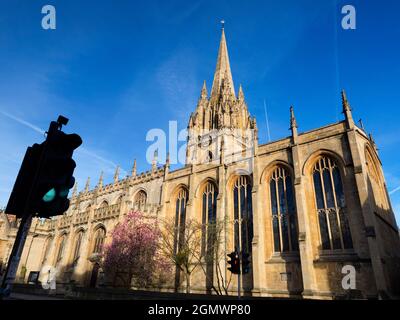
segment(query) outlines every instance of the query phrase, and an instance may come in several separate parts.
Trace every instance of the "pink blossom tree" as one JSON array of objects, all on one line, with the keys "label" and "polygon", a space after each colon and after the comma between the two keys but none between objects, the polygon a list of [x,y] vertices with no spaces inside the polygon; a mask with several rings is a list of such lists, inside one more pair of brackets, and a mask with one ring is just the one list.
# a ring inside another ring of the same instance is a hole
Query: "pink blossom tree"
[{"label": "pink blossom tree", "polygon": [[145,217],[141,212],[129,212],[123,222],[116,227],[112,234],[112,243],[104,247],[103,270],[108,277],[114,277],[119,273],[127,274],[123,281],[125,286],[130,287],[133,281],[135,286],[143,288],[150,285],[154,285],[161,281],[162,276],[169,273],[169,266],[168,262],[157,250],[161,235],[156,219]]}]

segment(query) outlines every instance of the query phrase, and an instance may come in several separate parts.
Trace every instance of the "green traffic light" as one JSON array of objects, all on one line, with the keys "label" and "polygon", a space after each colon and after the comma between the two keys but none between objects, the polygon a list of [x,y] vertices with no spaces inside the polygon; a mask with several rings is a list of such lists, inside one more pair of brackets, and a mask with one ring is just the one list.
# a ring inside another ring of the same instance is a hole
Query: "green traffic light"
[{"label": "green traffic light", "polygon": [[42,199],[43,199],[44,202],[49,202],[53,201],[56,195],[56,190],[53,188],[51,189],[44,195]]},{"label": "green traffic light", "polygon": [[65,188],[61,190],[59,194],[61,198],[62,197],[66,198],[68,196],[69,190],[70,189]]}]

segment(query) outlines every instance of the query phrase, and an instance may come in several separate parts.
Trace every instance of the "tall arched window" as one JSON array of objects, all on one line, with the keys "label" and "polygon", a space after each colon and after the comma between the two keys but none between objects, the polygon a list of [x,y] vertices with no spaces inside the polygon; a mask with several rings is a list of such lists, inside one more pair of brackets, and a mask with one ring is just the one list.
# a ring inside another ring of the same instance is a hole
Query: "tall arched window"
[{"label": "tall arched window", "polygon": [[75,243],[73,259],[73,263],[76,263],[80,256],[80,251],[83,237],[84,233],[82,230],[78,232],[76,236]]},{"label": "tall arched window", "polygon": [[60,239],[59,244],[58,250],[56,263],[58,263],[63,259],[64,253],[66,242],[67,237],[66,234],[63,234]]},{"label": "tall arched window", "polygon": [[234,204],[234,244],[237,249],[249,253],[252,251],[253,226],[252,205],[252,188],[249,176],[239,176],[236,180],[234,184],[233,194]]},{"label": "tall arched window", "polygon": [[146,203],[147,199],[147,195],[145,191],[141,190],[140,191],[136,193],[134,203],[135,207],[139,208],[138,209],[138,210],[142,210],[144,207]]},{"label": "tall arched window", "polygon": [[213,246],[213,238],[215,235],[216,210],[217,200],[217,193],[215,185],[211,182],[208,182],[205,186],[203,190],[202,199],[202,223],[203,227],[202,242],[202,256],[206,253],[211,253],[209,249]]},{"label": "tall arched window", "polygon": [[101,228],[98,228],[95,234],[95,239],[93,253],[101,253],[105,238],[106,232],[106,231],[103,227],[99,227]]},{"label": "tall arched window", "polygon": [[368,171],[368,187],[373,190],[370,190],[374,198],[375,210],[379,212],[382,209],[388,209],[389,207],[387,199],[385,187],[382,180],[381,175],[369,150],[367,149],[365,153],[367,169]]},{"label": "tall arched window", "polygon": [[314,167],[313,172],[313,177],[320,233],[322,245],[322,249],[326,250],[345,249],[349,249],[353,247],[347,216],[345,204],[345,199],[340,171],[337,162],[328,156],[324,156],[319,158]]},{"label": "tall arched window", "polygon": [[104,208],[108,207],[108,202],[105,200],[101,203],[100,208]]},{"label": "tall arched window", "polygon": [[184,240],[184,236],[186,216],[186,206],[188,198],[188,194],[187,190],[182,188],[183,189],[180,189],[177,195],[175,209],[175,224],[176,228],[175,239],[174,244],[175,252],[178,252],[178,248],[180,248]]},{"label": "tall arched window", "polygon": [[282,167],[277,167],[273,172],[270,179],[270,192],[271,202],[272,220],[274,243],[274,251],[277,252],[298,251],[297,229],[296,212],[296,208],[294,198],[292,179],[287,170]]},{"label": "tall arched window", "polygon": [[52,237],[48,237],[46,240],[44,248],[44,251],[42,263],[43,263],[47,260],[49,253],[53,238]]}]

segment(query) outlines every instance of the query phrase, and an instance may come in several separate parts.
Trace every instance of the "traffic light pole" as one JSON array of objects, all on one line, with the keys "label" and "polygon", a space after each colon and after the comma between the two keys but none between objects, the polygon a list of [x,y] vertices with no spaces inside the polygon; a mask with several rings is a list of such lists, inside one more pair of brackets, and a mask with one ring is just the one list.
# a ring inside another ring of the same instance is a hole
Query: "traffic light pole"
[{"label": "traffic light pole", "polygon": [[238,274],[238,299],[241,299],[241,270]]},{"label": "traffic light pole", "polygon": [[32,214],[27,214],[21,218],[20,225],[16,237],[9,259],[4,277],[2,283],[0,293],[0,299],[7,296],[11,293],[12,286],[15,280],[18,268],[22,253],[31,224],[32,220]]}]

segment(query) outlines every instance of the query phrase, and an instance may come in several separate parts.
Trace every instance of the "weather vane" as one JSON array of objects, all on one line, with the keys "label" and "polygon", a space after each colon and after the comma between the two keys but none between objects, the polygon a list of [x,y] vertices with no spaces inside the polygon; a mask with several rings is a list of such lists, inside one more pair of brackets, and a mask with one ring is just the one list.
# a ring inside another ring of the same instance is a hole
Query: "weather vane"
[{"label": "weather vane", "polygon": [[225,20],[221,20],[222,29],[224,29]]}]

